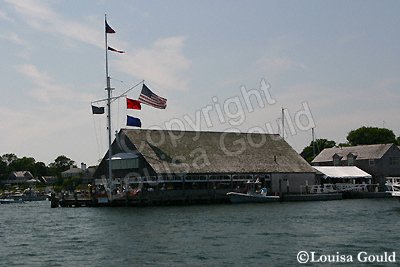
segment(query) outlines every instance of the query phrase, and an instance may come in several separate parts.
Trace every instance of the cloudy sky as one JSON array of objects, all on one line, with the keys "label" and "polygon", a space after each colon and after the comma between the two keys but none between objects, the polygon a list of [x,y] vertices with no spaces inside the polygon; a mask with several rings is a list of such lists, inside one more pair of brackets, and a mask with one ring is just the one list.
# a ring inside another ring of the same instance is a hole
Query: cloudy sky
[{"label": "cloudy sky", "polygon": [[[0,105],[0,154],[14,153],[18,156],[33,156],[37,161],[52,162],[59,155],[65,155],[79,163],[96,164],[106,151],[106,129],[104,116],[91,114],[91,102],[105,97],[105,84],[104,13],[117,34],[109,35],[109,45],[125,51],[125,54],[109,53],[111,84],[115,87],[114,96],[120,94],[142,80],[156,93],[168,99],[167,110],[159,110],[146,106],[140,111],[126,111],[124,97],[113,103],[113,131],[125,127],[126,114],[141,118],[143,128],[166,128],[215,131],[253,131],[278,132],[281,107],[285,108],[287,141],[299,152],[312,141],[310,127],[315,126],[317,137],[343,142],[348,132],[361,126],[385,126],[400,135],[399,105],[400,101],[400,29],[400,1],[256,1],[214,1],[154,1],[2,0],[0,4],[0,37],[2,52],[0,64],[1,71],[2,95]],[[127,95],[136,99],[141,90],[138,86]]]}]

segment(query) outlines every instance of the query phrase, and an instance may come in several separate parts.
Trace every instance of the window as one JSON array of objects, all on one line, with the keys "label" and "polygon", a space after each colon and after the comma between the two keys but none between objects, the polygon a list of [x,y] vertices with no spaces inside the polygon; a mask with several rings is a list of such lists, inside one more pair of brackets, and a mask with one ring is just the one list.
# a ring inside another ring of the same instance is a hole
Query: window
[{"label": "window", "polygon": [[333,161],[333,165],[336,166],[340,166],[341,164],[341,162],[342,156],[341,156],[336,153],[332,156]]},{"label": "window", "polygon": [[357,155],[352,153],[348,153],[347,158],[348,167],[349,166],[354,166],[357,156]]},{"label": "window", "polygon": [[333,160],[334,166],[339,166],[340,164],[340,158],[338,157],[334,157]]},{"label": "window", "polygon": [[349,156],[348,159],[348,166],[353,166],[354,164],[354,157],[353,156]]},{"label": "window", "polygon": [[369,159],[369,166],[375,166],[375,160],[373,159]]},{"label": "window", "polygon": [[111,162],[113,171],[114,170],[118,170],[131,169],[137,169],[139,164],[138,159],[119,159],[117,160],[112,160]]}]

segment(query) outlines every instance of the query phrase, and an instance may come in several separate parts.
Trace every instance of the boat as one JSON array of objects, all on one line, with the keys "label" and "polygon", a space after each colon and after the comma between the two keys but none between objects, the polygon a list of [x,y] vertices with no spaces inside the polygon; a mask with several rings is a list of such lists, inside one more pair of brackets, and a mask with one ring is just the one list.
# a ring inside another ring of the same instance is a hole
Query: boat
[{"label": "boat", "polygon": [[21,199],[7,198],[3,198],[1,199],[0,200],[0,204],[9,204],[18,203],[22,203],[25,202]]},{"label": "boat", "polygon": [[[47,199],[48,198],[47,195],[42,194],[41,195],[39,191],[34,190],[30,188],[29,188],[25,190],[24,191],[20,197],[23,201],[43,201]],[[15,197],[12,198],[16,199]]]},{"label": "boat", "polygon": [[393,197],[400,201],[400,177],[387,177],[385,186],[386,185],[388,190],[386,192],[391,194],[392,196]]},{"label": "boat", "polygon": [[248,180],[246,183],[247,187],[247,191],[243,193],[244,192],[228,192],[227,195],[228,196],[231,203],[256,203],[275,202],[280,200],[280,196],[275,196],[267,195],[267,189],[264,187],[259,190],[256,190],[257,187],[260,187],[261,183],[258,180],[254,181]]},{"label": "boat", "polygon": [[278,196],[271,196],[265,195],[258,193],[248,193],[228,192],[227,195],[228,196],[231,203],[255,203],[274,202],[279,201],[280,197]]}]

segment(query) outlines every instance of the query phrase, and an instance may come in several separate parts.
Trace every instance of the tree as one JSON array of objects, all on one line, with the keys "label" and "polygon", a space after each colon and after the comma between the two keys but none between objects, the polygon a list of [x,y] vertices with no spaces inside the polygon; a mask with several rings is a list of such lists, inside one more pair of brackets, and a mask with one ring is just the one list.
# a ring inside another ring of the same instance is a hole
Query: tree
[{"label": "tree", "polygon": [[6,163],[2,160],[0,160],[0,178],[4,178],[7,177],[8,173],[8,167]]},{"label": "tree", "polygon": [[35,171],[34,175],[37,177],[44,176],[48,175],[48,169],[46,165],[44,164],[46,163],[40,162],[36,162],[35,165]]},{"label": "tree", "polygon": [[76,162],[63,155],[61,155],[56,158],[54,162],[49,164],[50,172],[53,175],[60,175],[60,173],[69,169],[71,167],[69,166],[74,166],[75,163]]},{"label": "tree", "polygon": [[317,139],[314,144],[314,149],[313,147],[313,140],[310,144],[310,145],[304,148],[300,155],[310,163],[314,158],[314,150],[315,148],[315,155],[319,154],[323,149],[328,148],[334,147],[336,144],[336,142],[331,140],[323,139]]},{"label": "tree", "polygon": [[14,171],[28,171],[34,174],[35,170],[35,159],[31,157],[24,157],[22,158],[18,158],[12,161],[9,165],[9,170]]},{"label": "tree", "polygon": [[357,145],[383,144],[393,143],[397,143],[396,137],[393,131],[385,128],[371,127],[367,127],[363,126],[363,127],[350,131],[347,136],[347,139],[350,145],[356,146]]},{"label": "tree", "polygon": [[18,159],[18,158],[15,154],[11,153],[7,154],[3,154],[5,155],[1,156],[1,160],[7,164],[7,166],[11,164],[14,161]]}]

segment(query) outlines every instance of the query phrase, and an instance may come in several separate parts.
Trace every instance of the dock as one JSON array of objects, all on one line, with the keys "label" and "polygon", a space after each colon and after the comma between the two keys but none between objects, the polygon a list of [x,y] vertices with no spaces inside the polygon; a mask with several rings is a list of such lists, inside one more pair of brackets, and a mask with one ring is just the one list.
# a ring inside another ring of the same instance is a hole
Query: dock
[{"label": "dock", "polygon": [[286,202],[295,201],[323,201],[338,200],[342,200],[343,198],[343,194],[341,193],[327,193],[323,194],[284,194],[282,197],[282,201]]},{"label": "dock", "polygon": [[[115,199],[111,202],[106,201],[106,199],[97,199],[93,197],[80,197],[76,195],[65,197],[61,197],[57,196],[53,193],[51,196],[51,208],[64,207],[119,207],[130,206],[134,207],[155,206],[184,205],[209,204],[213,204],[230,203],[229,199],[226,195],[226,191],[216,194],[212,194],[204,192],[206,194],[194,194],[179,192],[173,192],[176,194],[149,194],[148,192],[137,196],[126,196],[123,198]],[[350,199],[381,198],[389,198],[391,197],[390,193],[382,192],[346,192],[344,193],[305,194],[282,194],[280,201],[285,202],[314,201],[326,201]]]}]

